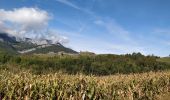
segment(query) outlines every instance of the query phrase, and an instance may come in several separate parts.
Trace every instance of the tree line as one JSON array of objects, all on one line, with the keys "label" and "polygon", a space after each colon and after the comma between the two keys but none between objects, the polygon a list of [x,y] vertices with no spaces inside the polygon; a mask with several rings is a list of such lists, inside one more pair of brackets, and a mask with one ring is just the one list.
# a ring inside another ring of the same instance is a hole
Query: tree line
[{"label": "tree line", "polygon": [[82,73],[88,75],[109,75],[119,73],[127,74],[132,73],[139,73],[151,71],[155,71],[166,70],[170,69],[170,65],[162,62],[158,62],[157,59],[160,58],[153,55],[147,56],[142,55],[141,53],[137,53],[122,55],[105,54],[97,55],[65,55],[57,56],[33,55],[11,55],[7,53],[0,53],[0,58],[1,68],[6,69],[5,65],[12,66],[9,68],[13,68],[16,67],[19,69],[24,69],[29,70],[36,74],[53,73],[60,71],[65,73],[72,74]]}]

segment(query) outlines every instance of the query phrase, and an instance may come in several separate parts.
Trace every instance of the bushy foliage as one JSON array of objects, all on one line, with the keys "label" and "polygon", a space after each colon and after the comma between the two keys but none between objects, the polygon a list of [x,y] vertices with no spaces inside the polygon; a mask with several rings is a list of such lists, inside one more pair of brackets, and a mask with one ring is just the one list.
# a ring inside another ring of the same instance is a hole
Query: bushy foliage
[{"label": "bushy foliage", "polygon": [[34,55],[24,55],[12,56],[5,53],[6,54],[1,53],[3,54],[0,54],[0,62],[4,64],[6,63],[9,64],[18,66],[22,68],[28,69],[34,72],[35,73],[48,73],[60,71],[71,74],[84,73],[82,74],[104,75],[108,75],[118,73],[128,74],[129,73],[139,73],[143,72],[154,71],[165,70],[170,69],[170,65],[162,62],[158,62],[157,59],[159,57],[151,56],[145,56],[139,53],[128,54],[124,55],[113,55],[109,54],[97,55],[63,55],[59,56],[59,55],[54,56]]},{"label": "bushy foliage", "polygon": [[9,62],[12,56],[7,53],[3,52],[0,52],[0,63],[3,64],[8,62],[8,60]]}]

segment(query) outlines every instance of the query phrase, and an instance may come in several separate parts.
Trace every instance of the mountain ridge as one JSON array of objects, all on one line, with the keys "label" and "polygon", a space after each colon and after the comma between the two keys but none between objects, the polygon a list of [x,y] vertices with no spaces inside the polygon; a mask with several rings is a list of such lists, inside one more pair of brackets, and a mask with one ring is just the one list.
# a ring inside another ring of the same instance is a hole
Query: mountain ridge
[{"label": "mountain ridge", "polygon": [[59,42],[55,43],[52,42],[52,40],[45,39],[41,38],[43,39],[37,39],[37,40],[25,37],[23,38],[16,37],[8,34],[6,33],[0,33],[0,49],[1,51],[5,51],[9,53],[20,54],[31,54],[38,53],[38,54],[40,53],[45,54],[51,52],[57,53],[59,52],[63,52],[72,54],[76,54],[77,52],[71,49],[64,46],[60,43]]}]

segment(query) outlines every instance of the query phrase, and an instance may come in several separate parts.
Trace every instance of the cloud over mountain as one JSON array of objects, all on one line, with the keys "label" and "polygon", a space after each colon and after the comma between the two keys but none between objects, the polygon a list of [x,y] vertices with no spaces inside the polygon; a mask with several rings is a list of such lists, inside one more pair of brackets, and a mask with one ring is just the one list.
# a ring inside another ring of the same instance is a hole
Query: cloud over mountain
[{"label": "cloud over mountain", "polygon": [[40,8],[28,8],[24,7],[22,8],[16,8],[12,10],[8,10],[0,9],[0,32],[5,32],[15,36],[21,37],[25,37],[26,36],[30,38],[38,39],[45,38],[54,40],[54,42],[60,42],[67,41],[65,37],[64,39],[63,36],[59,36],[59,34],[55,33],[54,32],[50,33],[51,31],[48,27],[49,20],[52,19],[50,15],[47,11],[39,9]]}]

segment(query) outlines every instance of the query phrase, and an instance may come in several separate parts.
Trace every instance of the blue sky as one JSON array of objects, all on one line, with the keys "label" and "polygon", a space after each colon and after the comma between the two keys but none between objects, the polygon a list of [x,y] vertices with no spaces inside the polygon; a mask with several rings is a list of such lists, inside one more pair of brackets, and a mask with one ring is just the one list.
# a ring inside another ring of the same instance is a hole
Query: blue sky
[{"label": "blue sky", "polygon": [[50,17],[48,21],[48,25],[46,27],[51,30],[52,30],[61,36],[66,37],[69,41],[65,45],[75,50],[80,51],[91,51],[97,53],[107,53],[120,54],[136,52],[140,52],[147,55],[150,54],[154,54],[160,56],[168,56],[170,53],[170,11],[169,13],[170,5],[170,0],[0,0],[0,9],[6,11],[12,11],[15,9],[19,9],[24,7],[27,8],[35,8],[47,12]]}]

